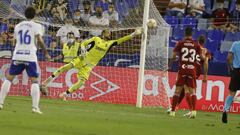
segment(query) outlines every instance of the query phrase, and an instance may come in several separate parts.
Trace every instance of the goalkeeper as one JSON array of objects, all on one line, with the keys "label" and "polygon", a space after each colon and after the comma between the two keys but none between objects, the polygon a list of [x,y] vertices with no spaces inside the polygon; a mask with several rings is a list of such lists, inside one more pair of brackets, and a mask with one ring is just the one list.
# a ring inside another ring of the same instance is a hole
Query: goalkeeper
[{"label": "goalkeeper", "polygon": [[42,83],[42,89],[46,87],[48,83],[52,81],[55,77],[59,76],[62,73],[73,68],[79,69],[78,70],[78,75],[77,73],[78,80],[75,84],[64,92],[59,95],[64,100],[66,100],[68,94],[72,93],[77,90],[83,85],[84,85],[85,81],[88,80],[90,73],[92,70],[98,63],[108,52],[113,46],[118,45],[133,38],[142,34],[143,30],[142,28],[138,28],[132,34],[128,35],[116,40],[110,40],[111,36],[111,32],[108,30],[103,30],[101,35],[101,39],[100,37],[93,37],[89,39],[82,42],[80,48],[81,46],[81,55],[75,58],[69,63],[61,67],[57,70],[46,80]]}]

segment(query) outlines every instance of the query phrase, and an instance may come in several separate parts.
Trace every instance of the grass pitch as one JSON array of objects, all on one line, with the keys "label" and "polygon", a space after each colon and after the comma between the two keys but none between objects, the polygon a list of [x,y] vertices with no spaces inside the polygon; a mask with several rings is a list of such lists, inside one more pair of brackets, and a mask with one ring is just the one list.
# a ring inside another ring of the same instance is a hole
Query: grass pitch
[{"label": "grass pitch", "polygon": [[60,100],[41,99],[41,108],[44,114],[43,115],[31,114],[31,101],[30,97],[8,97],[4,106],[4,110],[0,110],[0,135],[239,135],[240,131],[240,116],[238,115],[230,114],[229,120],[229,124],[221,124],[221,113],[216,113],[198,112],[197,119],[188,119],[182,116],[187,111],[178,111],[176,117],[172,118],[167,115],[165,109],[153,108],[149,108],[139,109],[133,106],[123,105],[117,105],[97,103],[88,102],[72,101],[65,102]]}]

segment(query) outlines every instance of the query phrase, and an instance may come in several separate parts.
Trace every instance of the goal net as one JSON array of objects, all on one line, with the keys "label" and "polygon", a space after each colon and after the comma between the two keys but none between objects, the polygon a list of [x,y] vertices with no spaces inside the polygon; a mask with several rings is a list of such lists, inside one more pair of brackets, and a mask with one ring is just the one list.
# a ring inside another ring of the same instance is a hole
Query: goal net
[{"label": "goal net", "polygon": [[[118,104],[129,104],[136,105],[138,93],[140,61],[145,61],[143,66],[144,68],[143,84],[142,96],[141,102],[143,106],[156,106],[169,107],[169,101],[168,95],[169,91],[168,76],[167,72],[168,66],[168,41],[170,28],[159,13],[152,0],[150,0],[149,13],[149,18],[156,19],[158,26],[154,29],[148,29],[148,32],[142,37],[138,37],[126,42],[121,45],[113,47],[109,52],[92,71],[90,77],[86,82],[85,85],[75,92],[69,95],[69,99],[76,100],[102,102]],[[1,33],[9,36],[5,39],[1,35],[0,62],[0,76],[2,81],[10,66],[12,50],[15,48],[11,41],[14,25],[23,20],[24,20],[24,10],[29,5],[35,6],[38,10],[38,15],[35,21],[43,25],[45,30],[44,40],[49,52],[52,57],[52,61],[46,61],[41,50],[37,53],[39,61],[41,80],[44,80],[51,75],[51,73],[64,64],[60,55],[62,55],[62,47],[57,40],[56,34],[59,29],[65,25],[65,19],[71,17],[73,24],[79,31],[81,40],[91,37],[91,31],[96,30],[110,29],[112,32],[112,38],[116,39],[129,34],[133,32],[136,27],[143,27],[143,17],[145,4],[145,0],[117,0],[113,2],[115,8],[118,13],[118,21],[107,27],[94,27],[85,22],[84,18],[78,23],[80,19],[75,16],[75,11],[81,10],[80,14],[83,14],[83,8],[82,1],[69,0],[65,2],[65,6],[59,7],[62,4],[54,3],[43,4],[41,3],[24,3],[26,0],[15,0],[11,2],[8,0],[2,0],[0,13],[1,23]],[[51,82],[48,86],[50,93],[49,98],[58,98],[59,93],[66,90],[74,84],[77,80],[76,74],[78,72],[75,68],[64,73]],[[26,71],[23,74],[15,78],[9,95],[22,96],[29,96],[30,82],[27,76]],[[91,2],[91,10],[95,10],[98,5],[102,6],[103,10],[108,10],[109,4],[96,2]],[[147,36],[146,49],[141,48],[145,45],[142,44],[144,36]],[[144,58],[141,54],[145,54],[145,60]],[[54,13],[55,9],[59,13]],[[50,8],[46,12],[44,10]]]}]

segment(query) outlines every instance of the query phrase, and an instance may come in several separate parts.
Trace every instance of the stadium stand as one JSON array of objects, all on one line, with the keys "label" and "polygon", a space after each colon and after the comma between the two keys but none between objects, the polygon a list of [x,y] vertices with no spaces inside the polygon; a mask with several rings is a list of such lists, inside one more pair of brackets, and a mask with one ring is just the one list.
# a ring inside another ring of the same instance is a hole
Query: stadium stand
[{"label": "stadium stand", "polygon": [[[194,33],[193,38],[196,39],[201,35],[207,36],[207,40],[205,45],[211,52],[213,56],[213,60],[210,63],[210,68],[209,70],[210,74],[226,75],[227,70],[224,68],[222,68],[222,73],[211,69],[211,65],[216,64],[222,65],[222,67],[226,67],[226,56],[227,52],[231,46],[234,41],[240,40],[240,32],[226,32],[218,30],[210,30],[208,29],[210,22],[210,18],[208,18],[211,14],[214,9],[215,5],[215,0],[204,0],[205,6],[205,10],[203,18],[196,19],[190,16],[186,13],[184,17],[180,21],[180,19],[174,16],[169,16],[165,15],[167,8],[168,4],[170,0],[154,0],[157,7],[164,17],[167,23],[172,26],[172,33],[169,39],[169,54],[171,54],[172,49],[175,45],[177,41],[182,39],[184,36],[183,30],[188,26],[194,27]],[[126,19],[134,8],[139,5],[138,0],[117,0],[113,2],[118,13],[120,22],[124,22],[125,17]],[[82,11],[79,7],[83,7],[82,2],[74,0],[67,0],[67,9],[72,15],[73,16],[74,12],[78,9]],[[7,22],[2,18],[0,21],[0,30],[1,36],[9,30],[9,22]],[[0,45],[0,51],[12,50],[14,46],[10,43],[10,36],[3,38],[9,43],[6,45]],[[56,41],[56,39],[50,35],[46,35],[44,38],[44,41],[49,48],[51,43]],[[56,14],[54,15],[56,3],[52,2],[51,14],[49,12],[49,19],[56,19]],[[101,1],[90,0],[94,3],[102,6],[104,10],[108,10],[108,2],[104,3]],[[235,11],[236,7],[236,0],[231,0],[229,3],[229,9],[228,7],[229,12]],[[11,8],[22,8],[27,5],[24,5],[13,3]],[[38,54],[40,60],[44,60],[44,58],[41,51]],[[121,49],[125,51],[123,46],[118,48],[122,53]],[[132,45],[137,50],[141,47]],[[55,28],[52,32],[55,33],[58,29]],[[62,53],[58,49],[57,53]],[[16,24],[20,20],[16,20]],[[128,53],[134,54],[134,52],[130,52]],[[81,36],[86,36],[85,34]],[[60,46],[57,48],[61,48]]]}]

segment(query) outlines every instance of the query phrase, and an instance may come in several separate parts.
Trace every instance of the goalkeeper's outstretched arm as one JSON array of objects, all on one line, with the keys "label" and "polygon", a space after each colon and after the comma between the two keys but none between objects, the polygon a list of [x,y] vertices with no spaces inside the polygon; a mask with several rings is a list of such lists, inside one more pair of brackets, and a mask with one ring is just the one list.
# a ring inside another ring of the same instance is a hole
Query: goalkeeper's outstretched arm
[{"label": "goalkeeper's outstretched arm", "polygon": [[134,29],[136,30],[131,34],[118,39],[116,41],[118,45],[122,43],[132,39],[133,38],[142,34],[143,33],[143,29],[141,28],[136,28],[138,29]]}]

